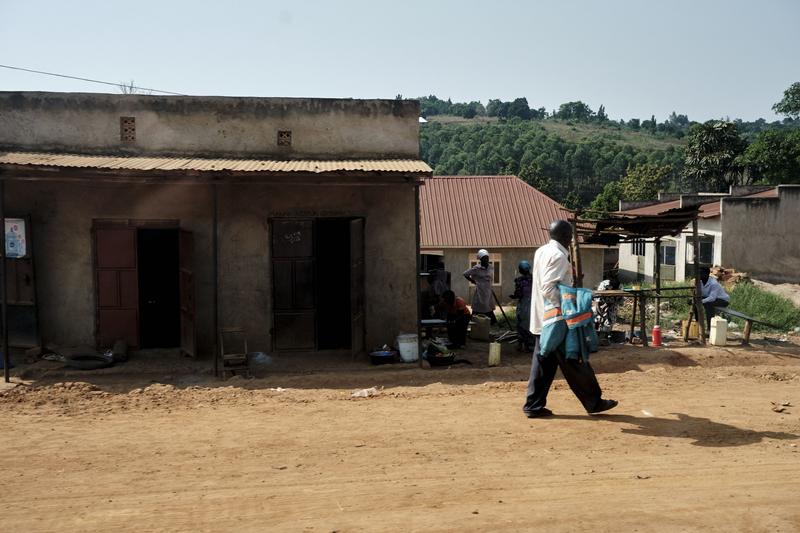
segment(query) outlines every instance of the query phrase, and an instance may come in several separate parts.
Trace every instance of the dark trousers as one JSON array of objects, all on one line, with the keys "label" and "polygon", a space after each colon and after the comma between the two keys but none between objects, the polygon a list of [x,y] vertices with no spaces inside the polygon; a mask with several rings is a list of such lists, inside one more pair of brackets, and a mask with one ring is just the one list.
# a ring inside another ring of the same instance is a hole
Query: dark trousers
[{"label": "dark trousers", "polygon": [[727,307],[729,303],[727,300],[717,299],[712,302],[704,303],[703,306],[705,310],[705,313],[707,325],[707,331],[710,330],[711,318],[716,315],[715,307]]},{"label": "dark trousers", "polygon": [[541,357],[539,353],[540,349],[540,335],[533,335],[535,344],[526,400],[523,410],[527,412],[535,412],[545,407],[547,402],[547,396],[555,376],[556,370],[560,367],[563,375],[572,391],[581,402],[587,411],[593,411],[600,401],[602,392],[593,370],[588,361],[583,361],[568,359],[560,352],[550,354],[546,357]]},{"label": "dark trousers", "polygon": [[448,315],[447,324],[447,329],[448,337],[451,343],[457,345],[462,346],[466,344],[467,329],[470,322],[471,316],[469,315]]}]

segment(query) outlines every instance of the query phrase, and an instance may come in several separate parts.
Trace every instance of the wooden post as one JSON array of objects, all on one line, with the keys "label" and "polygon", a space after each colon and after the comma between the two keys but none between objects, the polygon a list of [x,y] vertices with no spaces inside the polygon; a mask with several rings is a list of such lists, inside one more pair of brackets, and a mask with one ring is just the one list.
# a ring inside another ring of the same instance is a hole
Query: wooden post
[{"label": "wooden post", "polygon": [[2,329],[2,348],[4,369],[3,371],[5,383],[10,383],[10,360],[9,347],[8,324],[7,287],[6,245],[5,230],[5,180],[0,177],[0,222],[2,222],[2,229],[3,241],[0,247],[0,257],[2,277],[0,284],[0,298],[2,301],[1,311]]},{"label": "wooden post", "polygon": [[750,336],[751,332],[752,325],[752,321],[746,319],[744,328],[742,345],[749,345]]},{"label": "wooden post", "polygon": [[655,248],[654,280],[656,293],[655,300],[655,325],[660,325],[660,297],[661,285],[660,252],[661,238],[657,237],[654,244]]},{"label": "wooden post", "polygon": [[415,200],[415,244],[416,266],[415,275],[416,309],[417,336],[418,344],[418,366],[423,369],[422,329],[420,320],[421,318],[421,307],[422,301],[420,284],[421,262],[421,252],[420,231],[421,221],[420,198],[420,184],[416,183],[413,188]]},{"label": "wooden post", "polygon": [[646,298],[643,291],[639,298],[640,310],[640,330],[641,338],[643,346],[648,346],[648,339],[646,327]]},{"label": "wooden post", "polygon": [[215,183],[211,185],[212,193],[213,216],[212,219],[212,255],[213,281],[214,287],[213,298],[214,318],[213,316],[214,331],[213,338],[215,338],[213,360],[214,358],[214,372],[215,376],[220,376],[219,358],[221,357],[220,345],[219,318],[220,314],[219,309],[219,272],[218,249],[218,187]]},{"label": "wooden post", "polygon": [[706,333],[705,329],[706,325],[704,309],[702,305],[702,293],[699,269],[699,257],[700,249],[699,242],[698,221],[696,215],[692,223],[694,254],[693,262],[694,264],[695,286],[694,290],[693,303],[698,324],[700,343],[706,344]]},{"label": "wooden post", "polygon": [[573,287],[582,287],[583,274],[578,233],[577,232],[577,221],[580,211],[576,211],[573,215],[571,221],[573,237],[572,243],[573,251],[573,258],[575,273],[573,281]]},{"label": "wooden post", "polygon": [[634,295],[632,304],[632,313],[630,329],[630,340],[632,344],[634,336],[637,312],[638,301],[638,297]]}]

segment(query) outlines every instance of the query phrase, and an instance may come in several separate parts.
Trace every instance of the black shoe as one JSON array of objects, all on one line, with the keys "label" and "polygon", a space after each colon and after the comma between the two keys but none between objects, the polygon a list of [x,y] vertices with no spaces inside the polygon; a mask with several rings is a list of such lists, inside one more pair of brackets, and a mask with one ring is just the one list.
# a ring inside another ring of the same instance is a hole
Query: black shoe
[{"label": "black shoe", "polygon": [[526,417],[531,418],[548,417],[553,415],[552,411],[546,408],[542,408],[535,411],[525,411]]},{"label": "black shoe", "polygon": [[606,399],[602,399],[604,400],[600,400],[593,410],[588,411],[589,414],[595,414],[603,412],[612,409],[618,405],[618,401],[614,400]]}]

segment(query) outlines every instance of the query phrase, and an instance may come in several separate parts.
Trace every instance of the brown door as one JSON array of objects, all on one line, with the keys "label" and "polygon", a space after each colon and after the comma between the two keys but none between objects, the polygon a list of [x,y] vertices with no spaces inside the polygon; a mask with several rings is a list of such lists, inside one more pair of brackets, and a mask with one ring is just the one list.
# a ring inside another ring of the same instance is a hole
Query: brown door
[{"label": "brown door", "polygon": [[365,299],[364,288],[365,268],[364,245],[364,219],[355,219],[350,222],[350,275],[351,349],[354,356],[361,354],[365,351]]},{"label": "brown door", "polygon": [[179,234],[179,275],[180,297],[180,333],[181,351],[185,356],[196,357],[195,297],[194,277],[192,265],[193,255],[193,233],[182,229]]},{"label": "brown door", "polygon": [[312,220],[293,220],[272,220],[272,267],[273,289],[273,349],[278,350],[307,350],[316,348],[315,308],[314,249],[314,225]]},{"label": "brown door", "polygon": [[138,347],[139,339],[137,248],[137,235],[135,227],[94,227],[97,299],[96,324],[96,340],[99,348],[111,347],[116,340],[124,340],[132,347]]}]

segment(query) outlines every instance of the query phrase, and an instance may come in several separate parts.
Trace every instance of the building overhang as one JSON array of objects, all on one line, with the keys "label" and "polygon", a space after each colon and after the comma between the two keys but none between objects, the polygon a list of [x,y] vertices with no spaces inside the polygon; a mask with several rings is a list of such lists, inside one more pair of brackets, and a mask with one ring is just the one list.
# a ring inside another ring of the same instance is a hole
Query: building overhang
[{"label": "building overhang", "polygon": [[433,171],[424,161],[416,159],[354,159],[300,160],[209,158],[194,157],[136,156],[74,154],[46,152],[24,152],[0,151],[0,171],[5,179],[25,180],[90,181],[152,183],[254,183],[271,182],[289,184],[311,183],[318,184],[332,183],[377,184],[408,181],[419,183]]}]

